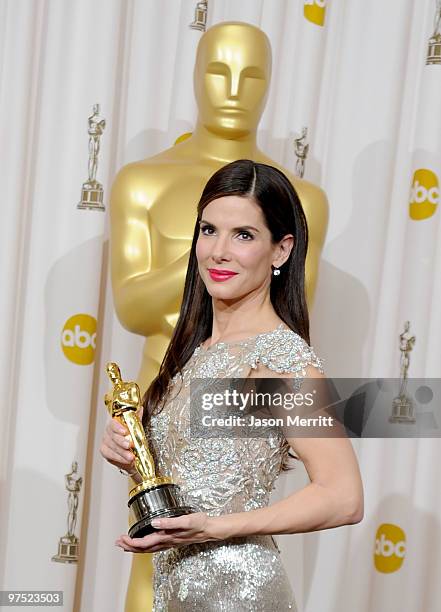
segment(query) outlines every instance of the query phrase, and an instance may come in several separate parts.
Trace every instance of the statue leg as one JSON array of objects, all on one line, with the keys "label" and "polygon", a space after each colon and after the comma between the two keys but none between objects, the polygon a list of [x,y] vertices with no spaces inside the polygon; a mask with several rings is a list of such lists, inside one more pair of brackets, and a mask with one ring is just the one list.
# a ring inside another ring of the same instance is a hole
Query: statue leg
[{"label": "statue leg", "polygon": [[98,161],[99,145],[99,141],[96,137],[96,139],[94,139],[93,156],[92,158],[93,162],[92,167],[92,180],[94,181],[96,180],[97,168]]},{"label": "statue leg", "polygon": [[89,140],[89,150],[88,171],[88,179],[90,183],[93,179],[93,167],[94,163],[93,159],[94,155],[94,145],[91,137]]},{"label": "statue leg", "polygon": [[71,533],[74,537],[75,533],[75,530],[77,518],[77,513],[79,502],[79,498],[77,494],[74,494],[74,505],[72,514],[71,529]]}]

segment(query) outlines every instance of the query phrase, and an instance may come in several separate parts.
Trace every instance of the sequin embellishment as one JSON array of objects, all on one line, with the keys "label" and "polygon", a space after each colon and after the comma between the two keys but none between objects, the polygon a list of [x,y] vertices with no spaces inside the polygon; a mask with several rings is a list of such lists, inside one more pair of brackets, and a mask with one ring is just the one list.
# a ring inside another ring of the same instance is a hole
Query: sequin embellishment
[{"label": "sequin embellishment", "polygon": [[[179,484],[184,497],[210,516],[247,511],[267,506],[271,492],[281,469],[286,441],[278,430],[264,438],[207,438],[192,438],[189,433],[189,404],[190,381],[195,378],[233,378],[246,377],[259,363],[276,372],[294,374],[294,381],[305,375],[305,367],[313,365],[323,372],[323,362],[299,335],[281,325],[275,330],[236,342],[220,342],[208,348],[197,347],[181,374],[174,377],[172,384],[178,385],[179,393],[173,392],[160,413],[152,418],[149,434],[161,470]],[[154,601],[153,612],[247,612],[296,610],[295,599],[275,541],[271,536],[248,536],[217,542],[207,542],[164,550],[153,554],[154,576]]]}]

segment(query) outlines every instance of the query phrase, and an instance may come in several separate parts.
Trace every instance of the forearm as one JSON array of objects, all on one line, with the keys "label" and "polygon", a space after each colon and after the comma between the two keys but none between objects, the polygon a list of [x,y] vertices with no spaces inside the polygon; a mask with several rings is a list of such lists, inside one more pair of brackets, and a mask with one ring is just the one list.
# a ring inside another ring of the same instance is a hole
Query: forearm
[{"label": "forearm", "polygon": [[170,314],[179,308],[182,296],[176,294],[176,287],[183,287],[188,261],[188,253],[165,268],[156,269],[144,274],[129,278],[121,282],[115,282],[113,287],[114,301],[119,320],[128,329],[134,333],[147,336],[161,331],[160,321],[165,314]]},{"label": "forearm", "polygon": [[342,497],[335,491],[314,483],[311,483],[299,491],[278,502],[267,507],[251,511],[224,515],[217,517],[210,517],[210,528],[214,539],[226,539],[230,537],[235,537],[257,535],[271,535],[300,533],[321,530],[358,522],[358,504],[352,501],[344,502]]}]

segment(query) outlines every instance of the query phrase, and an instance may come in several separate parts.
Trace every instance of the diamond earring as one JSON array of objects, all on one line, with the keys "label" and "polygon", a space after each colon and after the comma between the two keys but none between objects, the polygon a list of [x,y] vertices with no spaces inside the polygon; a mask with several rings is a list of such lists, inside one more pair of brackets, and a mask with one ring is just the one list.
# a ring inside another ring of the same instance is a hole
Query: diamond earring
[{"label": "diamond earring", "polygon": [[278,268],[274,268],[273,273],[274,276],[276,276],[280,275],[280,270]]}]

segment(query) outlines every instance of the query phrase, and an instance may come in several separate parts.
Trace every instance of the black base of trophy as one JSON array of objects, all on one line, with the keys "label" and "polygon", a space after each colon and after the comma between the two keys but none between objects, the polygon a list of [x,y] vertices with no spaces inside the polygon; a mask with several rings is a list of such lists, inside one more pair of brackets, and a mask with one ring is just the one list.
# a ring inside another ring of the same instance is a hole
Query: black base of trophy
[{"label": "black base of trophy", "polygon": [[151,526],[151,521],[155,518],[164,518],[175,517],[199,511],[197,509],[187,505],[183,505],[179,488],[176,484],[163,484],[141,492],[135,495],[129,500],[128,504],[133,522],[128,532],[129,537],[134,538],[140,538],[152,533],[157,530]]}]

